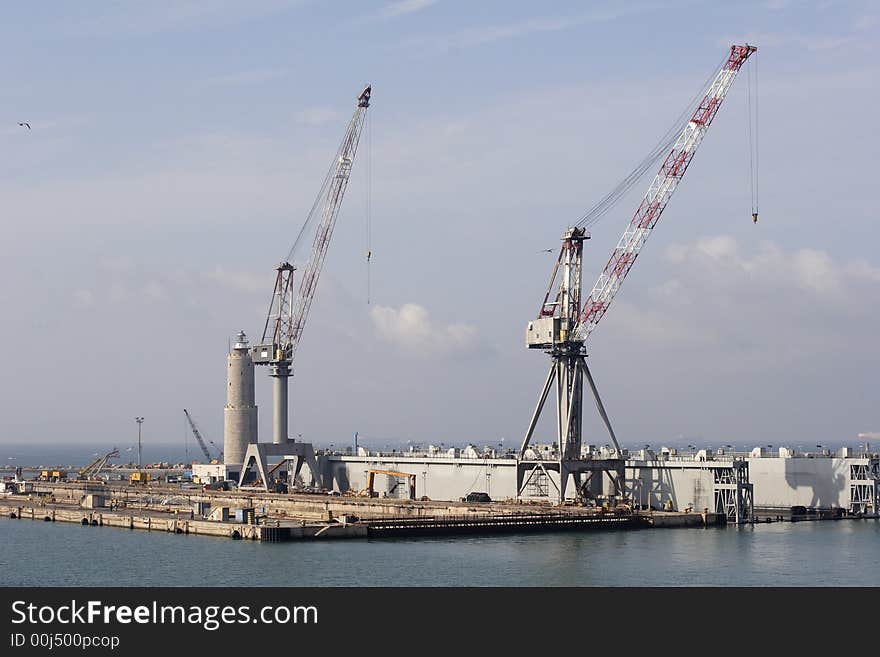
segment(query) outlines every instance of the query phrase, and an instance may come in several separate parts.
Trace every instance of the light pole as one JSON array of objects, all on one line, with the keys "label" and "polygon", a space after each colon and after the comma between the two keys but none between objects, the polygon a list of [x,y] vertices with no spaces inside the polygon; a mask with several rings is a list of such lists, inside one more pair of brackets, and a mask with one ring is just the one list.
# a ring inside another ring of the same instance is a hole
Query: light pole
[{"label": "light pole", "polygon": [[134,418],[138,426],[138,469],[141,469],[142,465],[142,460],[141,437],[141,427],[144,421],[144,417],[139,416]]}]

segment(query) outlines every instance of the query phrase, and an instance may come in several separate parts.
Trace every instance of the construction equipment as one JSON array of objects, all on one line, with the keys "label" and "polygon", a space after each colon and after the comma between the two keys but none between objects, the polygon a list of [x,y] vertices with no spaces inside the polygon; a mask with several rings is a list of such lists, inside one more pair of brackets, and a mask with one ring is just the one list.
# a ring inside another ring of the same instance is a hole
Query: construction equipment
[{"label": "construction equipment", "polygon": [[129,484],[145,484],[151,481],[152,478],[151,473],[140,471],[135,471],[130,474],[129,479]]},{"label": "construction equipment", "polygon": [[[210,463],[215,463],[223,459],[222,451],[218,450],[219,456],[215,459],[211,455],[204,439],[194,420],[193,419],[186,409],[184,409],[184,413],[198,444],[206,459]],[[209,441],[213,447],[217,448],[213,441]]]},{"label": "construction equipment", "polygon": [[[563,235],[562,246],[537,318],[528,324],[526,342],[529,349],[541,349],[551,356],[551,366],[520,449],[520,459],[524,458],[551,387],[556,381],[557,439],[557,458],[553,468],[559,472],[558,501],[564,500],[569,475],[573,476],[580,491],[582,475],[595,470],[581,455],[582,405],[583,382],[585,377],[617,455],[621,455],[620,447],[586,361],[587,352],[585,344],[608,308],[656,225],[683,176],[742,65],[757,48],[747,45],[733,45],[693,112],[679,130],[674,127],[645,160],[610,193]],[[591,237],[586,228],[607,212],[656,160],[665,153],[665,157],[642,200],[585,302],[581,301],[582,244]],[[518,471],[519,496],[528,483]],[[622,459],[616,471],[623,473]],[[540,467],[544,469],[550,467],[546,460]]]},{"label": "construction equipment", "polygon": [[[289,462],[285,460],[281,460],[269,468],[266,472],[267,477],[271,480],[274,479],[274,474]],[[256,479],[251,484],[252,486],[257,487],[264,486],[268,487],[270,482],[264,482],[258,472]],[[283,482],[275,482],[277,485]],[[277,489],[273,492],[279,492]]]},{"label": "construction equipment", "polygon": [[415,474],[389,470],[369,469],[367,475],[367,488],[363,491],[363,495],[371,498],[375,496],[374,489],[375,475],[385,475],[402,479],[407,479],[408,483],[408,499],[415,499],[416,493],[416,476]]},{"label": "construction equipment", "polygon": [[[321,189],[299,234],[285,261],[278,265],[275,284],[261,341],[252,348],[253,362],[258,365],[267,365],[274,380],[273,444],[285,444],[288,440],[288,382],[295,353],[301,339],[341,204],[350,176],[371,96],[371,86],[366,86],[357,98],[357,105],[342,142],[324,179]],[[309,260],[303,268],[298,287],[294,291],[294,272],[297,268],[291,262],[297,248],[315,222],[318,223],[314,236]]]},{"label": "construction equipment", "polygon": [[67,477],[67,472],[64,470],[57,470],[42,470],[38,478],[40,481],[55,482],[59,482],[65,480]]},{"label": "construction equipment", "polygon": [[88,480],[95,479],[106,466],[110,459],[119,457],[119,451],[115,447],[113,450],[99,457],[78,472],[79,478],[81,479]]}]

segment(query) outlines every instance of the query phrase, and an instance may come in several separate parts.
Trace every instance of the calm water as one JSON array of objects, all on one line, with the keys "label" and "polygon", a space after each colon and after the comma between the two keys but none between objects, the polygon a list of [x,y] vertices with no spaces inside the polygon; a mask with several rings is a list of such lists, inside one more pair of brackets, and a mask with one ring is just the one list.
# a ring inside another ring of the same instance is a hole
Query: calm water
[{"label": "calm water", "polygon": [[163,586],[177,585],[382,586],[607,585],[767,585],[880,586],[880,521],[777,523],[746,528],[677,529],[600,533],[553,534],[449,539],[334,541],[271,544],[23,520],[0,519],[0,565],[4,586],[84,585]]}]

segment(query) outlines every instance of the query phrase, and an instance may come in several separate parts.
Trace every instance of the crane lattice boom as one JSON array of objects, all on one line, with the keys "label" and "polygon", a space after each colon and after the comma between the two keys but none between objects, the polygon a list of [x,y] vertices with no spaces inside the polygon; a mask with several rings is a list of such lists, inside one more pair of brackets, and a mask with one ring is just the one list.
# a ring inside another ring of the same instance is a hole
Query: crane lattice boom
[{"label": "crane lattice boom", "polygon": [[[358,97],[357,105],[341,144],[295,245],[288,256],[289,261],[299,241],[315,218],[320,217],[313,241],[311,253],[308,261],[303,268],[294,299],[292,278],[295,268],[288,261],[279,265],[275,289],[260,347],[272,345],[272,354],[268,361],[272,362],[291,363],[301,339],[344,194],[349,180],[371,96],[371,87],[367,86]],[[261,364],[267,361],[260,358],[256,363]]]},{"label": "crane lattice boom", "polygon": [[119,452],[115,447],[113,450],[99,457],[77,473],[81,479],[87,480],[97,478],[100,473],[106,466],[109,460],[115,458],[119,458]]},{"label": "crane lattice boom", "polygon": [[729,56],[708,88],[701,102],[682,131],[649,187],[634,216],[624,232],[584,305],[573,337],[580,342],[586,341],[607,310],[630,270],[686,171],[695,153],[743,63],[757,48],[749,45],[733,45]]},{"label": "crane lattice boom", "polygon": [[194,421],[186,409],[184,409],[185,416],[197,441],[199,446],[205,457],[209,462],[213,459],[204,440]]}]

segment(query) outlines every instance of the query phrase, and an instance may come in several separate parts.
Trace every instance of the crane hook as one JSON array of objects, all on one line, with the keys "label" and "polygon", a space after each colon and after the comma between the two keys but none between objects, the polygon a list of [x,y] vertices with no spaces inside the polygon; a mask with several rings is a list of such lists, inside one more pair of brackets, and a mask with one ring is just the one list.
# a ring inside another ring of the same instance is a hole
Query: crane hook
[{"label": "crane hook", "polygon": [[756,212],[752,213],[753,223],[755,223],[756,224],[758,220],[758,214],[759,213]]}]

